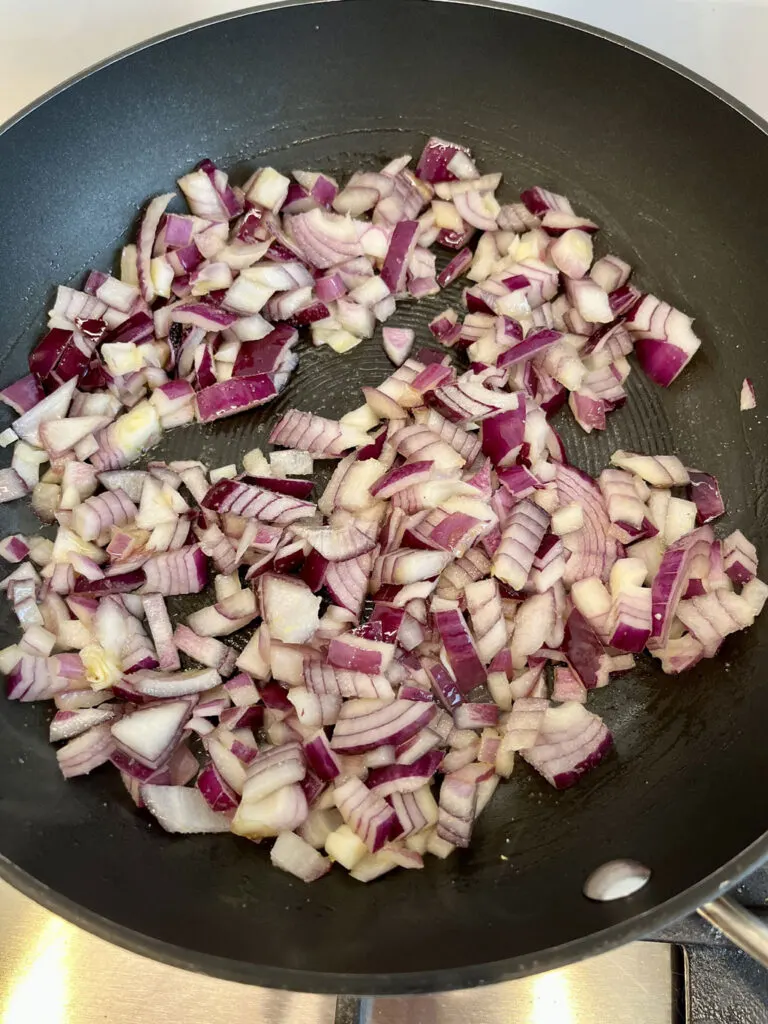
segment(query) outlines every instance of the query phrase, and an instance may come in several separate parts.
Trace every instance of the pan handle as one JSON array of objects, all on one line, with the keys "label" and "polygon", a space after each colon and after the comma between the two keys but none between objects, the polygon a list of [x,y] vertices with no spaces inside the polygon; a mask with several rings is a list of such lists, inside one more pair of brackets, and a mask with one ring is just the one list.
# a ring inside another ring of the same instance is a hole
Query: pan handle
[{"label": "pan handle", "polygon": [[701,906],[697,911],[703,918],[729,938],[735,945],[764,966],[768,968],[768,924],[748,911],[730,897],[721,897]]}]

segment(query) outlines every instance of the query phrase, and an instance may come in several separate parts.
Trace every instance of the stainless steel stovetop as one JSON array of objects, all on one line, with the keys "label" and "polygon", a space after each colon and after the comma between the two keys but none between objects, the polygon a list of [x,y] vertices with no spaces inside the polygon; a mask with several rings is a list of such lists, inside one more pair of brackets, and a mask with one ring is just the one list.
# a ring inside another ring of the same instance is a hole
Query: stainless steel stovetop
[{"label": "stainless steel stovetop", "polygon": [[[334,1024],[336,1009],[333,997],[273,991],[192,974],[147,960],[111,945],[54,916],[8,886],[0,884],[0,933],[3,937],[0,959],[0,1024],[225,1024]],[[477,990],[418,998],[375,1000],[368,1018],[376,1024],[606,1024],[677,1024],[672,1010],[676,987],[682,979],[679,970],[673,984],[674,948],[667,944],[637,943],[598,958],[532,978]]]},{"label": "stainless steel stovetop", "polygon": [[[408,999],[378,999],[363,1006],[367,1024],[683,1024],[768,1024],[768,975],[698,919],[688,919],[654,938],[557,971],[483,989]],[[241,1024],[346,1024],[345,1009],[329,997],[271,991],[192,974],[153,962],[109,944],[60,919],[0,881],[0,1024]],[[112,53],[179,25],[255,4],[260,0],[134,0],[128,5],[97,4],[90,0],[0,0],[0,123],[52,86]],[[641,0],[636,4],[607,0],[528,0],[528,7],[562,14],[634,39],[698,71],[768,118],[768,65],[763,54],[768,32],[768,0]],[[768,869],[754,874],[738,896],[757,910],[768,908]]]}]

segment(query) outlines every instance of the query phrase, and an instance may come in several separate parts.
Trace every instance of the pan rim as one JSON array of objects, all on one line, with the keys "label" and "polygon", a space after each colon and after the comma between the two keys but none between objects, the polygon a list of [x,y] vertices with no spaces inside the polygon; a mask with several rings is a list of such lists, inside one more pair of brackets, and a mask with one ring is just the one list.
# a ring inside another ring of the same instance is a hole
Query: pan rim
[{"label": "pan rim", "polygon": [[[503,982],[557,968],[643,938],[685,916],[738,884],[768,858],[768,831],[725,864],[689,888],[654,907],[604,929],[544,950],[478,965],[397,973],[353,974],[279,968],[198,952],[150,937],[86,909],[30,875],[0,853],[0,877],[40,905],[102,939],[137,954],[179,968],[231,981],[276,989],[329,995],[360,994],[383,996],[412,995],[450,991]],[[768,137],[768,122],[728,92],[675,61],[623,37],[576,20],[498,0],[418,0],[422,3],[448,3],[466,7],[481,7],[553,23],[600,38],[648,58],[710,93]],[[65,80],[34,100],[0,126],[0,137],[50,100],[99,71],[155,45],[218,24],[283,8],[345,2],[341,0],[273,0],[260,5],[217,15],[172,29],[119,51]]]}]

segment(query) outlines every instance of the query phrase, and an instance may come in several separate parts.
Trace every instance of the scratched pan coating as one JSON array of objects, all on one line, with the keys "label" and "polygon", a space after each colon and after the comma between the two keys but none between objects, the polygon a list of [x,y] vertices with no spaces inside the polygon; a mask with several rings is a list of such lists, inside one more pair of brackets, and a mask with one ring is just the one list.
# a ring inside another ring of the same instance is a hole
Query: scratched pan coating
[{"label": "scratched pan coating", "polygon": [[[146,197],[166,190],[204,155],[232,170],[236,182],[267,161],[282,170],[309,166],[344,174],[420,148],[433,132],[469,144],[482,168],[504,171],[503,198],[537,182],[569,195],[576,209],[604,225],[597,244],[634,264],[637,282],[695,316],[703,346],[679,382],[664,392],[635,371],[629,380],[630,402],[610,416],[605,434],[586,438],[563,413],[557,418],[573,462],[594,473],[616,447],[679,454],[687,465],[716,471],[729,507],[724,528],[739,526],[765,550],[766,470],[764,412],[738,413],[741,378],[752,376],[760,402],[766,395],[764,241],[768,234],[768,145],[762,123],[659,59],[557,20],[492,7],[407,0],[344,3],[294,4],[239,16],[177,34],[115,61],[64,89],[0,134],[1,385],[21,375],[57,282],[79,282],[87,267],[108,267]],[[364,886],[337,872],[311,887],[270,868],[267,850],[233,837],[169,837],[130,804],[114,771],[63,783],[46,736],[47,709],[3,703],[0,718],[0,861],[4,876],[45,904],[109,939],[171,963],[244,981],[294,989],[388,993],[460,987],[546,969],[648,933],[691,909],[756,866],[766,852],[761,794],[768,767],[766,661],[767,619],[727,640],[721,657],[678,678],[662,676],[649,661],[590,699],[615,732],[616,751],[578,787],[560,794],[521,765],[480,820],[471,849]],[[377,338],[342,358],[302,342],[300,365],[284,395],[268,408],[209,427],[175,430],[156,451],[162,457],[204,457],[212,466],[234,461],[266,437],[269,422],[291,405],[335,417],[357,403],[361,384],[375,384],[390,370]],[[580,893],[585,876],[604,860],[637,857],[654,871],[646,889],[619,904],[591,904]],[[448,295],[400,306],[391,323],[414,326],[424,342],[428,319],[460,294],[458,285]],[[0,507],[0,532],[36,532],[35,519],[23,503]],[[3,645],[16,635],[8,611],[0,625]]]}]

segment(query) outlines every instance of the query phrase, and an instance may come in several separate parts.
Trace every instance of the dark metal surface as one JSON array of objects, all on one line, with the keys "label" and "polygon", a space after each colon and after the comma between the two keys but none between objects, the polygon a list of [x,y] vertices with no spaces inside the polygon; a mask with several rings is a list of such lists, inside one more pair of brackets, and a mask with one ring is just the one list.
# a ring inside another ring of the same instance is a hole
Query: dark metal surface
[{"label": "dark metal surface", "polygon": [[[407,150],[416,153],[431,132],[467,142],[484,168],[504,170],[503,198],[537,182],[567,193],[578,210],[606,225],[599,244],[636,264],[638,282],[698,317],[703,347],[679,383],[666,393],[633,373],[628,404],[610,417],[605,435],[587,438],[561,418],[572,461],[596,471],[615,447],[679,454],[688,465],[717,470],[728,507],[726,526],[740,526],[765,552],[768,482],[763,415],[738,413],[738,386],[749,373],[760,397],[768,394],[764,338],[763,242],[768,234],[768,140],[761,125],[658,59],[558,21],[485,6],[401,0],[349,0],[345,3],[301,4],[226,19],[155,43],[78,81],[0,134],[0,322],[3,332],[0,384],[20,375],[57,281],[77,280],[89,266],[107,266],[142,203],[207,154],[239,180],[266,160],[283,170],[306,166],[346,172]],[[4,875],[29,894],[111,940],[182,966],[266,985],[323,991],[389,993],[469,986],[549,968],[653,931],[734,883],[768,853],[760,792],[768,766],[763,724],[768,713],[764,675],[768,622],[728,640],[721,657],[678,678],[663,677],[649,662],[594,696],[593,705],[615,732],[616,752],[576,788],[560,795],[522,765],[482,818],[472,848],[418,872],[401,872],[364,887],[337,873],[310,888],[270,868],[266,851],[234,837],[169,837],[133,809],[114,772],[64,783],[46,739],[45,710],[4,703],[0,722],[0,862]],[[289,404],[336,416],[356,402],[357,386],[382,379],[388,364],[375,340],[343,358],[307,347],[286,396],[262,414],[240,416],[212,430],[173,431],[160,449],[177,457],[201,454],[214,464],[233,461],[265,436],[265,424]],[[654,871],[648,887],[620,904],[592,904],[581,895],[582,880],[601,862],[618,857],[638,858]],[[33,514],[19,505],[0,508],[0,532],[35,532]],[[443,298],[401,308],[395,322],[424,328]],[[0,625],[0,644],[11,642],[9,619]]]}]

